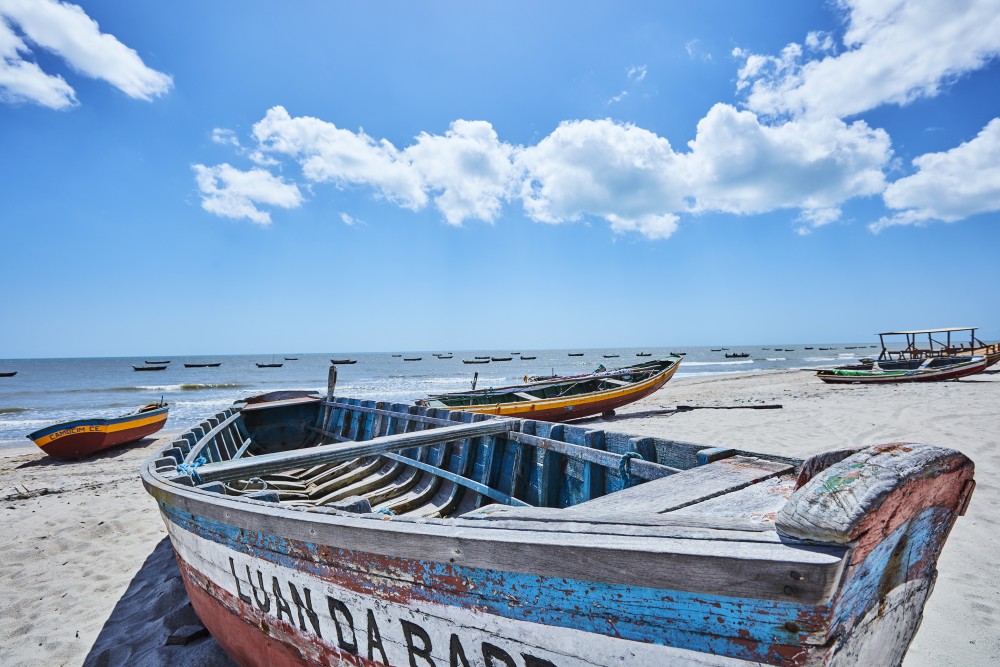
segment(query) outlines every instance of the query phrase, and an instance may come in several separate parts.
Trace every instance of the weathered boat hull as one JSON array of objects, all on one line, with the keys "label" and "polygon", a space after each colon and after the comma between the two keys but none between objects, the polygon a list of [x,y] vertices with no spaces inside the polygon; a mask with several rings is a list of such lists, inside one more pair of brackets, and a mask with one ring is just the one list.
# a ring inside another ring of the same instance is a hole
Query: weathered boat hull
[{"label": "weathered boat hull", "polygon": [[817,377],[827,384],[887,384],[954,380],[979,373],[988,367],[988,359],[984,357],[977,361],[961,362],[935,369],[911,371],[887,371],[883,372],[869,371],[852,371],[852,374],[838,374],[836,370],[821,370],[817,372]]},{"label": "weathered boat hull", "polygon": [[101,419],[79,420],[58,424],[33,432],[27,436],[47,454],[52,457],[66,459],[80,459],[111,447],[136,441],[161,430],[167,420],[169,407],[165,406],[159,408],[114,419]]},{"label": "weathered boat hull", "polygon": [[[636,664],[727,665],[748,662],[782,665],[899,664],[935,581],[937,556],[953,523],[966,506],[974,486],[972,462],[952,449],[903,443],[834,452],[801,461],[532,421],[508,420],[401,405],[287,394],[218,415],[172,443],[143,467],[142,480],[161,508],[196,613],[240,665],[511,665],[530,667]],[[233,490],[252,475],[269,488],[255,492]],[[238,455],[252,445],[258,454],[243,461]],[[648,481],[630,487],[630,470]],[[177,464],[205,456],[207,465]],[[369,511],[396,507],[397,515]]]}]

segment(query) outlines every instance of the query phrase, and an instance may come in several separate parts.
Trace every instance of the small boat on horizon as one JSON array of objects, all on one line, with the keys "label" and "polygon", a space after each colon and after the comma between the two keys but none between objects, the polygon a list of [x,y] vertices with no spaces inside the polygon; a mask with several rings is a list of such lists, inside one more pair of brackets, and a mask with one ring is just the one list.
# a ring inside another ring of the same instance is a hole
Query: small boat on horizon
[{"label": "small boat on horizon", "polygon": [[293,361],[293,360],[297,360],[300,358],[296,357],[284,357],[284,360]]},{"label": "small boat on horizon", "polygon": [[145,360],[144,363],[148,365],[165,365],[171,363],[171,360],[154,360],[156,361]]},{"label": "small boat on horizon", "polygon": [[745,353],[731,353],[733,354],[727,353],[725,354],[725,358],[747,358],[751,356],[750,353],[743,352]]},{"label": "small boat on horizon", "polygon": [[494,362],[500,362],[511,361],[513,357],[491,357],[490,360]]},{"label": "small boat on horizon", "polygon": [[617,358],[621,356],[618,354],[605,354],[604,353],[603,358],[609,359],[612,358]]},{"label": "small boat on horizon", "polygon": [[13,371],[9,372],[0,372],[0,377],[12,377],[16,375],[18,371]]},{"label": "small boat on horizon", "polygon": [[85,457],[107,448],[136,441],[161,430],[167,420],[169,405],[164,402],[142,406],[134,412],[115,418],[107,419],[101,418],[73,420],[56,424],[34,431],[26,436],[42,449],[44,453],[55,458],[66,459],[77,459]]},{"label": "small boat on horizon", "polygon": [[522,355],[521,357],[520,355],[520,360],[534,360],[538,357],[536,356],[526,356]]},{"label": "small boat on horizon", "polygon": [[347,365],[356,364],[358,360],[354,360],[345,358],[346,359],[330,359],[330,363],[333,365]]},{"label": "small boat on horizon", "polygon": [[403,361],[413,362],[411,361],[418,361],[422,360],[422,357],[404,357]]},{"label": "small boat on horizon", "polygon": [[490,359],[490,356],[486,355],[487,356],[476,356],[473,358],[478,359]]},{"label": "small boat on horizon", "polygon": [[331,386],[325,395],[287,391],[244,399],[158,448],[139,471],[159,513],[154,530],[165,527],[193,610],[223,649],[242,667],[339,665],[563,667],[589,665],[901,665],[938,578],[937,563],[975,488],[974,463],[955,449],[914,443],[859,446],[853,443],[803,459],[572,425],[453,412],[447,419],[431,408],[337,396]]},{"label": "small boat on horizon", "polygon": [[138,366],[132,365],[134,371],[163,371],[168,367],[165,365],[160,365],[152,366],[154,365],[144,366]]},{"label": "small boat on horizon", "polygon": [[400,354],[391,354],[391,357],[396,358],[402,357],[402,355]]},{"label": "small boat on horizon", "polygon": [[712,349],[709,351],[716,352],[722,351],[722,348],[718,348],[720,349]]},{"label": "small boat on horizon", "polygon": [[470,360],[463,360],[463,364],[486,364],[490,363],[490,358],[482,359],[477,358]]},{"label": "small boat on horizon", "polygon": [[438,355],[437,358],[440,359],[444,360],[447,359],[452,359],[453,357],[453,355]]},{"label": "small boat on horizon", "polygon": [[185,363],[183,364],[185,368],[191,368],[214,367],[220,367],[222,362],[213,362],[211,363]]},{"label": "small boat on horizon", "polygon": [[648,357],[652,356],[652,353],[648,352],[640,352],[635,354],[638,357]]},{"label": "small boat on horizon", "polygon": [[568,356],[573,357],[579,357],[584,356],[584,353],[580,352],[574,352],[572,353],[568,353],[567,357]]}]

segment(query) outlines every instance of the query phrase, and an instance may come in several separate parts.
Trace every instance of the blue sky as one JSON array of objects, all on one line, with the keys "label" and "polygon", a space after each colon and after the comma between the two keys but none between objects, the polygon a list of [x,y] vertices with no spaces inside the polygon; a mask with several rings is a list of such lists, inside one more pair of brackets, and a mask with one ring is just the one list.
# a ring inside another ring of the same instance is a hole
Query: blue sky
[{"label": "blue sky", "polygon": [[977,325],[985,338],[1000,339],[1000,313],[991,299],[1000,280],[1000,62],[1000,0],[923,2],[477,3],[192,2],[0,0],[0,225],[3,241],[0,357],[242,353],[283,351],[660,346],[795,341],[865,341],[884,329]]}]

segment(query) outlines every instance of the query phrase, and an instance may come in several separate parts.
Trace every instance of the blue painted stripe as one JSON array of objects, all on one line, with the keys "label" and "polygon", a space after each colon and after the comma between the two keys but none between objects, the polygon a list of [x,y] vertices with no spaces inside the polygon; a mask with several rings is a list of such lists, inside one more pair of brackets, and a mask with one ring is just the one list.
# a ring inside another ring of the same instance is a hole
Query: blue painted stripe
[{"label": "blue painted stripe", "polygon": [[177,526],[233,550],[296,571],[301,571],[374,598],[403,599],[417,604],[422,600],[517,620],[569,628],[636,641],[647,642],[751,660],[781,661],[800,648],[800,634],[787,629],[801,625],[805,619],[821,620],[830,609],[789,603],[698,594],[687,592],[505,572],[426,561],[395,559],[286,539],[282,537],[239,529],[160,503],[161,511]]}]

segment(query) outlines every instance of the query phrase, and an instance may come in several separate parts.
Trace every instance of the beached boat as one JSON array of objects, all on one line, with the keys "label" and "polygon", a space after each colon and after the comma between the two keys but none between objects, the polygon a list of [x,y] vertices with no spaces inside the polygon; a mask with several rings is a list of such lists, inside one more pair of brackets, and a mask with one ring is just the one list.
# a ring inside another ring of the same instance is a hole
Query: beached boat
[{"label": "beached boat", "polygon": [[0,377],[12,377],[16,375],[18,371],[13,371],[9,372],[0,372]]},{"label": "beached boat", "polygon": [[102,418],[74,420],[53,425],[34,431],[26,436],[42,449],[47,455],[62,459],[79,459],[111,447],[139,440],[160,430],[167,421],[169,406],[163,403],[145,405],[134,412],[115,418],[106,419]]},{"label": "beached boat", "polygon": [[217,367],[221,366],[221,362],[215,362],[211,363],[184,363],[184,368],[196,368],[213,367]]},{"label": "beached boat", "polygon": [[877,362],[873,364],[856,364],[827,369],[817,369],[816,376],[823,381],[830,384],[882,384],[954,380],[981,372],[988,367],[987,357],[978,356],[969,358],[957,359],[942,357],[934,357],[921,360],[894,362]]},{"label": "beached boat", "polygon": [[150,366],[138,366],[132,365],[134,371],[164,371],[167,367],[166,365]]},{"label": "beached boat", "polygon": [[[879,334],[881,349],[878,359],[880,361],[925,359],[931,357],[960,357],[985,356],[988,367],[1000,361],[1000,343],[985,343],[976,336],[977,327],[953,327],[933,329],[905,331],[884,332]],[[968,336],[968,342],[961,340],[963,334]]]},{"label": "beached boat", "polygon": [[299,393],[264,396],[220,413],[168,444],[142,467],[142,482],[160,507],[194,611],[231,657],[242,666],[327,665],[590,667],[598,665],[899,665],[935,583],[937,561],[951,527],[968,505],[974,486],[972,461],[956,451],[938,446],[899,443],[829,452],[804,460],[564,425]]},{"label": "beached boat", "polygon": [[347,365],[356,364],[358,360],[344,359],[330,359],[330,363],[336,365]]},{"label": "beached boat", "polygon": [[668,357],[627,367],[574,376],[560,377],[513,386],[436,395],[417,402],[430,407],[461,410],[504,416],[527,417],[549,421],[563,421],[601,414],[613,417],[614,410],[651,394],[667,383],[676,371],[681,359],[677,357]]}]

